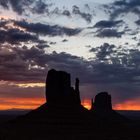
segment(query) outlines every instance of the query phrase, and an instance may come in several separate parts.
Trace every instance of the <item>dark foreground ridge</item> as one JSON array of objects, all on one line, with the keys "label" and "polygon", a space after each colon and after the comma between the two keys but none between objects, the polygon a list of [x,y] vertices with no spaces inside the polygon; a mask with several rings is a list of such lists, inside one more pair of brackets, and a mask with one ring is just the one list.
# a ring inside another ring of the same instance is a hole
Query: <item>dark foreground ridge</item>
[{"label": "dark foreground ridge", "polygon": [[139,125],[131,121],[117,113],[112,109],[111,96],[106,92],[102,92],[96,95],[94,102],[92,100],[92,106],[91,110],[85,109],[81,104],[80,98],[79,83],[79,79],[76,77],[74,89],[71,85],[71,77],[67,72],[59,71],[53,69],[48,72],[46,83],[46,103],[34,110],[23,116],[21,116],[1,126],[0,133],[0,140],[43,140],[57,140],[61,139],[70,140],[86,140],[90,139],[97,140],[139,140],[140,138],[139,129],[140,131]]}]

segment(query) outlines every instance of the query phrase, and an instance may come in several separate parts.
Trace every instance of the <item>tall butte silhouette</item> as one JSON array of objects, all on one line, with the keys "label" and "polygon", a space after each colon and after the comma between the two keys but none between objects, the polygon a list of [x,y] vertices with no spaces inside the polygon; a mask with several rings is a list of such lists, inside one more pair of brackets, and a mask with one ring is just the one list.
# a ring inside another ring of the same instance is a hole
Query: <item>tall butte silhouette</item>
[{"label": "tall butte silhouette", "polygon": [[74,106],[79,105],[79,107],[81,103],[80,99],[79,84],[79,80],[80,79],[76,78],[75,85],[75,90],[72,86],[71,88],[71,81],[70,74],[69,74],[66,72],[61,71],[57,71],[53,69],[49,71],[48,74],[46,81],[46,100],[48,105],[55,105],[60,106],[58,105],[67,106]]},{"label": "tall butte silhouette", "polygon": [[84,120],[83,122],[83,124],[85,120],[85,124],[86,122],[87,124],[88,120],[91,120],[92,116],[89,115],[88,110],[81,105],[80,95],[79,86],[79,80],[77,77],[75,80],[75,87],[74,89],[71,85],[71,77],[69,73],[62,71],[57,71],[53,69],[48,72],[46,80],[46,94],[45,92],[46,98],[46,103],[42,105],[38,108],[21,117],[23,119],[22,121],[36,122],[41,120],[42,121],[46,122],[51,122],[55,123],[56,122],[61,124],[63,122],[75,123],[79,123],[79,121]]}]

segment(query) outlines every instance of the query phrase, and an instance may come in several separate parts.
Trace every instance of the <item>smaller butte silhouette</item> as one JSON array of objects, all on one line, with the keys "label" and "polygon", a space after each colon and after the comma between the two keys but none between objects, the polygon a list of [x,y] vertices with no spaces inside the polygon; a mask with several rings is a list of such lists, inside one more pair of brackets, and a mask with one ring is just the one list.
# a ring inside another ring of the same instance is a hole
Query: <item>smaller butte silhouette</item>
[{"label": "smaller butte silhouette", "polygon": [[128,119],[127,119],[123,116],[118,113],[112,109],[112,104],[111,95],[108,94],[108,92],[100,92],[102,93],[98,93],[95,97],[94,103],[92,98],[92,102],[91,111],[93,114],[94,115],[101,119],[113,122],[121,122],[128,121]]},{"label": "smaller butte silhouette", "polygon": [[96,111],[100,111],[98,112],[103,111],[111,111],[112,110],[112,106],[111,95],[110,95],[106,92],[102,92],[100,93],[95,96],[95,99],[94,104],[92,100],[92,107],[90,107]]}]

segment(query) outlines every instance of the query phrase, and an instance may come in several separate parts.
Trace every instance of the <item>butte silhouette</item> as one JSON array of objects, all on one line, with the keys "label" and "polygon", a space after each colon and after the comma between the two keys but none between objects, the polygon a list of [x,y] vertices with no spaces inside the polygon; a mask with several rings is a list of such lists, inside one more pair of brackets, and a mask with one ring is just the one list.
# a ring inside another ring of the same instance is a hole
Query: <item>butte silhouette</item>
[{"label": "butte silhouette", "polygon": [[24,116],[19,117],[20,123],[21,121],[28,122],[39,122],[40,120],[48,123],[57,123],[61,124],[66,123],[72,123],[70,124],[76,123],[76,124],[81,122],[82,120],[82,123],[87,123],[92,117],[87,109],[82,106],[81,104],[79,86],[79,80],[77,77],[75,80],[75,87],[74,89],[71,85],[71,77],[69,73],[62,71],[57,71],[53,69],[49,71],[46,80],[46,94],[45,92],[46,98],[46,103],[41,106],[38,108],[30,112]]},{"label": "butte silhouette", "polygon": [[55,105],[60,106],[58,105],[65,106],[80,106],[81,104],[80,98],[79,85],[79,80],[80,79],[76,78],[75,85],[75,90],[72,86],[71,88],[71,81],[70,74],[67,73],[62,71],[57,71],[53,69],[49,71],[48,74],[46,81],[46,96],[47,104],[51,106]]},{"label": "butte silhouette", "polygon": [[94,115],[101,119],[101,120],[106,121],[104,120],[112,122],[113,121],[118,123],[120,121],[125,122],[123,121],[128,121],[128,119],[118,113],[112,109],[112,104],[111,95],[108,94],[108,92],[102,92],[98,94],[95,97],[94,103],[92,98],[92,101],[91,99],[92,104],[91,107],[91,111],[93,114]]}]

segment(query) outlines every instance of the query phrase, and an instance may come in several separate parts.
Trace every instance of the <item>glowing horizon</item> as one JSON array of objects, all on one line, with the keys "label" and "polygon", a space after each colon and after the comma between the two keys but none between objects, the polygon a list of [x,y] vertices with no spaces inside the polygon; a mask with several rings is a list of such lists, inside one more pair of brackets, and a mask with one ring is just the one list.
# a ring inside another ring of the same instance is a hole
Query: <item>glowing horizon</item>
[{"label": "glowing horizon", "polygon": [[[0,110],[8,110],[13,109],[30,110],[38,108],[40,106],[45,103],[45,99],[43,98],[23,98],[19,99],[13,98],[15,99],[0,98],[0,100],[3,100],[3,104],[2,102],[0,105]],[[113,104],[113,109],[116,110],[131,110],[133,111],[140,110],[140,102],[139,104],[135,104],[139,102],[137,101],[128,101],[126,102],[118,103],[114,105]],[[86,109],[90,110],[91,106],[91,100],[89,99],[85,99],[81,101],[81,105],[83,105]],[[7,102],[5,103],[4,103],[5,100]],[[9,104],[7,104],[8,101]]]}]

